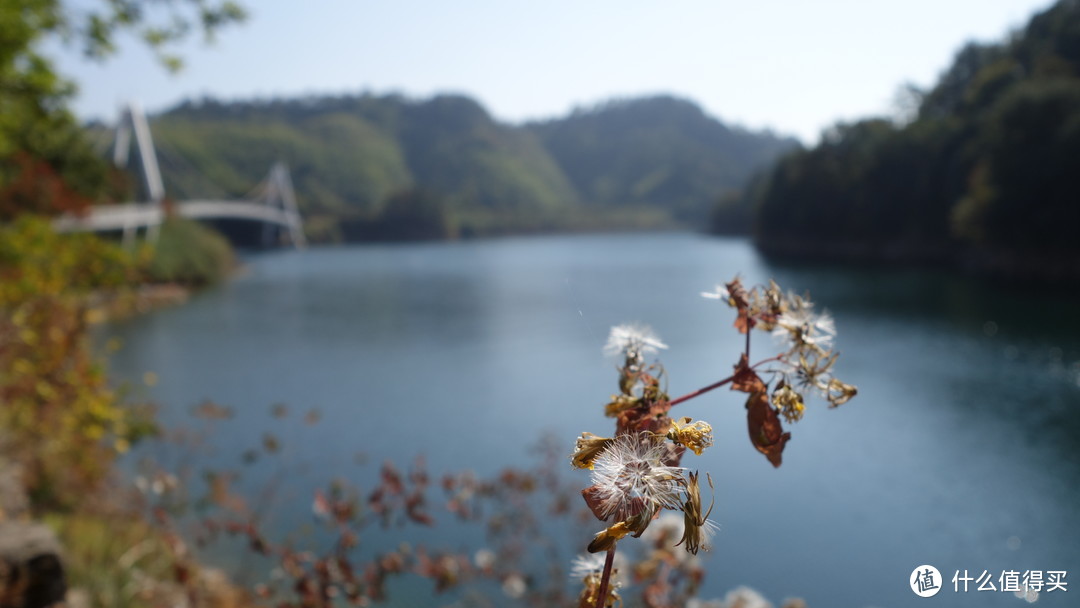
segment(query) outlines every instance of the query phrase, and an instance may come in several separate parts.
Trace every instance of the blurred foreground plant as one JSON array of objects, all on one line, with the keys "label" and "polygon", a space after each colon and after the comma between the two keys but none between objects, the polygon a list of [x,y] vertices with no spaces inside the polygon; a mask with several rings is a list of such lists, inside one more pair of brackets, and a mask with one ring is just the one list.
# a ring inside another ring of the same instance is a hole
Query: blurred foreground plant
[{"label": "blurred foreground plant", "polygon": [[153,430],[147,412],[123,404],[118,394],[108,385],[102,360],[93,354],[89,342],[89,324],[104,317],[105,293],[122,289],[138,280],[137,260],[118,247],[90,235],[56,235],[45,219],[26,216],[0,229],[0,404],[0,447],[23,467],[24,482],[36,509],[69,508],[87,499],[111,471],[114,455],[127,451],[133,441]]},{"label": "blurred foreground plant", "polygon": [[[613,580],[617,542],[628,536],[641,537],[666,509],[682,513],[682,533],[675,545],[693,555],[705,547],[716,526],[709,520],[712,508],[703,504],[700,474],[679,465],[687,448],[699,456],[713,441],[711,424],[686,417],[673,418],[668,415],[674,406],[725,385],[748,394],[746,405],[750,442],[776,467],[780,466],[784,448],[791,435],[782,428],[781,417],[790,423],[802,419],[806,393],[817,392],[834,408],[856,396],[856,388],[835,378],[831,372],[839,354],[831,349],[836,329],[829,314],[815,312],[809,297],[783,292],[775,282],[746,289],[738,278],[702,296],[720,300],[736,310],[735,328],[746,337],[745,346],[730,376],[701,389],[673,399],[662,386],[666,370],[658,363],[647,363],[646,356],[667,348],[647,326],[623,325],[612,328],[605,352],[623,357],[618,378],[619,392],[605,405],[605,414],[615,419],[615,434],[609,438],[586,432],[579,437],[571,457],[573,467],[592,470],[590,485],[580,492],[594,516],[609,526],[595,535],[587,550],[591,553],[606,552],[606,559],[579,573],[584,587],[578,599],[582,608],[613,606],[622,603]],[[755,329],[771,333],[785,341],[783,352],[750,364],[751,331]],[[671,591],[661,577],[649,587],[644,599],[649,606],[670,605]],[[661,553],[659,560],[670,566],[678,565],[674,552]],[[674,534],[661,533],[661,539],[674,541]],[[711,490],[713,481],[705,474]],[[663,540],[657,550],[666,549]]]},{"label": "blurred foreground plant", "polygon": [[[249,580],[253,602],[281,607],[310,608],[344,605],[364,606],[391,601],[397,580],[418,577],[429,580],[433,594],[456,591],[471,601],[481,598],[480,590],[500,592],[516,602],[534,606],[567,605],[572,599],[566,592],[566,572],[559,567],[564,544],[552,537],[551,520],[575,516],[581,522],[588,513],[570,509],[576,489],[558,474],[563,449],[548,438],[536,444],[537,466],[504,469],[486,477],[465,470],[433,476],[421,457],[404,469],[387,460],[371,472],[375,474],[367,488],[338,477],[313,488],[310,501],[311,524],[282,530],[271,513],[283,480],[297,479],[307,464],[281,460],[290,449],[278,435],[268,432],[240,456],[244,465],[263,464],[249,469],[201,470],[201,480],[191,478],[191,469],[178,475],[146,459],[134,483],[139,493],[128,502],[140,510],[132,514],[154,525],[159,534],[183,545],[175,555],[194,555],[201,550],[231,554],[233,563],[244,562],[252,569],[240,575]],[[450,519],[454,525],[479,528],[480,547],[450,549],[432,546],[433,527]],[[321,423],[321,414],[312,409],[298,425],[284,405],[275,405],[271,411],[291,433]],[[230,424],[234,413],[227,407],[205,401],[194,412],[212,426]],[[186,585],[198,579],[188,563],[166,582]],[[204,437],[180,432],[181,439],[197,449]],[[357,458],[357,466],[366,467],[366,458]]]}]

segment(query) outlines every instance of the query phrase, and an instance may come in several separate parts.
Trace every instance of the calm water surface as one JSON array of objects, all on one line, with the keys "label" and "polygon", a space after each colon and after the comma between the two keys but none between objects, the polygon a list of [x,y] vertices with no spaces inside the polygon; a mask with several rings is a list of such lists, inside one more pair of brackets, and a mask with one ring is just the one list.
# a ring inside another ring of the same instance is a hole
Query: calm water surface
[{"label": "calm water surface", "polygon": [[[921,601],[908,588],[908,575],[919,564],[933,564],[950,579],[956,570],[998,575],[1004,570],[1066,570],[1068,582],[1080,581],[1080,440],[1080,330],[1075,299],[911,271],[867,271],[769,265],[746,242],[689,235],[621,235],[508,239],[465,243],[351,247],[275,253],[251,258],[246,274],[183,305],[113,325],[107,330],[125,343],[111,365],[117,376],[134,380],[153,370],[161,380],[148,394],[163,406],[162,418],[171,425],[189,424],[191,407],[207,398],[234,408],[236,417],[213,430],[200,457],[211,463],[235,463],[269,433],[282,440],[283,456],[256,467],[286,467],[275,501],[283,518],[309,522],[310,489],[337,474],[365,485],[385,458],[405,464],[422,452],[434,474],[470,468],[482,473],[532,462],[527,446],[543,431],[552,431],[569,448],[580,431],[611,432],[601,406],[616,387],[613,362],[600,353],[611,324],[645,321],[671,346],[663,355],[673,395],[687,392],[727,375],[741,347],[729,309],[697,295],[740,272],[749,284],[775,278],[785,287],[808,290],[838,321],[839,377],[860,387],[859,397],[835,411],[813,400],[775,471],[748,443],[742,398],[720,390],[679,407],[714,424],[717,446],[683,463],[711,472],[717,489],[713,517],[722,526],[707,564],[706,597],[720,596],[738,585],[750,585],[774,601],[801,595],[813,608],[918,605],[1023,606],[1011,593],[943,590],[936,598]],[[440,527],[426,542],[474,549],[482,546],[482,534]],[[1038,605],[1075,606],[1080,588],[1042,595]],[[287,403],[295,414],[280,420],[268,414],[273,403]],[[298,417],[315,406],[323,421],[308,427]],[[753,343],[756,354],[774,347],[764,334]],[[395,542],[395,537],[374,535],[365,542]]]}]

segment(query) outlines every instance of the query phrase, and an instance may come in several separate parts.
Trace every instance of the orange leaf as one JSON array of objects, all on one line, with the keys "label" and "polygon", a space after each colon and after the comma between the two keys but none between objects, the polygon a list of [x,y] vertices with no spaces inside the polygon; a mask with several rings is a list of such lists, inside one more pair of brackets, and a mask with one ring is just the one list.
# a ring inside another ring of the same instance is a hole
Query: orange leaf
[{"label": "orange leaf", "polygon": [[736,307],[738,315],[734,323],[734,325],[739,332],[744,334],[754,327],[756,320],[749,315],[749,304],[747,291],[742,287],[740,279],[737,277],[725,285],[730,297],[730,302]]},{"label": "orange leaf", "polygon": [[743,309],[748,307],[747,292],[741,283],[741,279],[739,277],[735,277],[731,282],[725,284],[725,287],[733,304],[736,308]]},{"label": "orange leaf", "polygon": [[740,308],[738,311],[738,315],[734,323],[734,327],[742,334],[745,334],[756,325],[757,321],[749,315],[748,309],[744,308]]},{"label": "orange leaf", "polygon": [[602,507],[603,499],[601,495],[602,491],[599,486],[594,485],[582,490],[581,493],[587,505],[591,511],[599,520],[603,521],[606,519],[602,515],[603,511]]},{"label": "orange leaf", "polygon": [[782,452],[791,435],[784,431],[776,411],[769,403],[767,393],[763,390],[751,394],[746,404],[748,420],[748,427],[750,438],[756,449],[765,455],[774,467],[780,467],[782,460]]},{"label": "orange leaf", "polygon": [[732,381],[731,390],[734,390],[753,394],[766,392],[767,388],[765,384],[756,373],[749,366],[747,357],[744,352],[740,357],[739,361],[735,368]]}]

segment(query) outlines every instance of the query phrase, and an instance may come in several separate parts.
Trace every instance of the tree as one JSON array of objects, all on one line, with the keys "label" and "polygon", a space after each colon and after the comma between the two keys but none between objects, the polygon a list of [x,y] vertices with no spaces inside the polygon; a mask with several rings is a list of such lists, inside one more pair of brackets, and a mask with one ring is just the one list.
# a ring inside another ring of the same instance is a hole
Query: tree
[{"label": "tree", "polygon": [[1015,88],[996,105],[983,140],[984,154],[971,179],[971,189],[953,212],[953,227],[958,236],[972,244],[1009,250],[1063,252],[1076,250],[1075,228],[1080,220],[1080,207],[1077,203],[1076,189],[1080,155],[1080,83],[1075,78],[1028,82]]},{"label": "tree", "polygon": [[1026,28],[1000,44],[967,44],[958,52],[952,65],[922,98],[916,117],[893,124],[871,119],[829,129],[817,147],[788,155],[764,178],[765,184],[753,197],[755,237],[764,250],[782,254],[937,261],[950,260],[966,267],[983,266],[987,271],[1049,277],[1080,276],[1080,247],[1074,233],[1080,214],[1076,191],[1080,152],[1080,0],[1062,0],[1034,17]]},{"label": "tree", "polygon": [[[38,51],[45,40],[58,39],[81,46],[86,57],[101,60],[115,52],[114,39],[121,30],[133,31],[156,52],[166,69],[178,70],[182,62],[170,50],[197,25],[209,40],[222,27],[244,19],[244,11],[231,0],[181,0],[159,3],[142,0],[101,0],[95,5],[75,7],[58,0],[6,0],[0,7],[0,198],[17,190],[22,198],[15,201],[36,211],[61,211],[85,205],[106,193],[110,182],[106,165],[93,151],[67,106],[75,86],[56,72],[51,62]],[[37,198],[25,199],[28,189],[18,185],[29,180],[39,183],[50,181],[47,187],[31,188]],[[11,197],[0,201],[0,207],[12,207]]]}]

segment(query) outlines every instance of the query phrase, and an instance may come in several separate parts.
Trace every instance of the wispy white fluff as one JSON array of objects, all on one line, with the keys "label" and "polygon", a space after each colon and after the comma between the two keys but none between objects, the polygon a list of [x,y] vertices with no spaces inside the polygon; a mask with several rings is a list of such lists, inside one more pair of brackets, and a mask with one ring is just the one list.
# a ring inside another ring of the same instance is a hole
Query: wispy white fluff
[{"label": "wispy white fluff", "polygon": [[713,292],[701,292],[701,296],[708,299],[717,299],[727,302],[731,296],[729,291],[725,286],[717,284]]},{"label": "wispy white fluff", "polygon": [[647,354],[655,354],[660,349],[668,349],[667,345],[663,343],[650,327],[640,324],[625,324],[612,327],[606,344],[604,348],[604,353],[610,356],[619,355],[624,356],[641,357]]},{"label": "wispy white fluff", "polygon": [[617,520],[625,520],[643,507],[653,512],[663,508],[678,509],[681,505],[681,485],[684,469],[665,465],[663,459],[667,452],[662,443],[656,441],[646,433],[639,435],[624,434],[620,436],[595,459],[591,478],[600,498],[601,516],[605,519],[614,515]]},{"label": "wispy white fluff", "polygon": [[818,313],[813,310],[813,305],[807,298],[793,297],[794,305],[777,318],[777,326],[773,331],[774,335],[785,339],[791,342],[793,347],[798,348],[804,346],[815,346],[823,350],[830,349],[836,334],[835,322],[827,311]]}]

